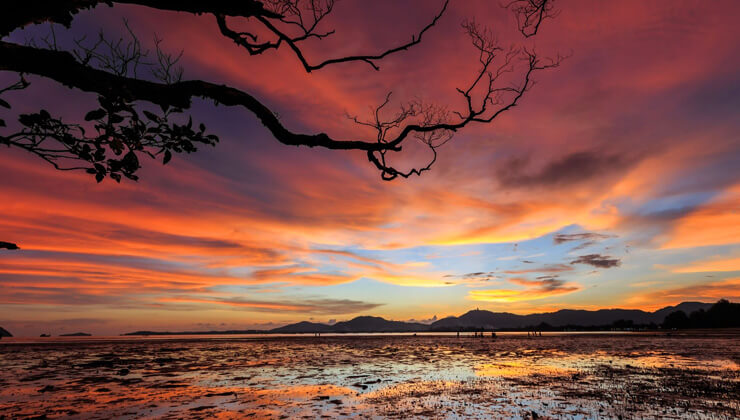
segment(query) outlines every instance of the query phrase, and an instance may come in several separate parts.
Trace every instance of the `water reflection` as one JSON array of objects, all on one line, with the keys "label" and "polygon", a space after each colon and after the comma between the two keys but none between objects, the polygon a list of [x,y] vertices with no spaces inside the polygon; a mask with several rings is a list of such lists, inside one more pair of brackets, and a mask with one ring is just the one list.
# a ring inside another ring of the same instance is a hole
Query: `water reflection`
[{"label": "water reflection", "polygon": [[526,362],[521,362],[513,361],[506,363],[491,363],[479,365],[475,369],[475,375],[483,377],[514,377],[534,375],[563,375],[569,373],[574,373],[578,370],[538,363],[534,364]]},{"label": "water reflection", "polygon": [[740,394],[740,351],[736,335],[677,339],[663,336],[589,335],[563,336],[536,337],[504,336],[494,340],[444,336],[289,337],[196,339],[63,342],[0,345],[0,417],[73,416],[82,418],[141,417],[205,418],[241,418],[248,415],[277,418],[366,416],[470,418],[494,414],[498,417],[548,416],[617,417],[737,417],[740,413],[738,400],[726,396]]}]

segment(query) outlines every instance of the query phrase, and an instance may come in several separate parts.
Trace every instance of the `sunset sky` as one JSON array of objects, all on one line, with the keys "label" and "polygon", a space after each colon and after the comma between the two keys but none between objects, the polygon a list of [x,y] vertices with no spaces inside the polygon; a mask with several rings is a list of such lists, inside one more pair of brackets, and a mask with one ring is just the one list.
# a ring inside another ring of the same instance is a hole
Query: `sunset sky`
[{"label": "sunset sky", "polygon": [[[544,55],[569,55],[559,68],[540,73],[521,104],[488,125],[469,126],[440,149],[437,165],[420,177],[384,182],[363,153],[283,146],[247,111],[197,101],[191,112],[222,140],[191,155],[176,155],[168,166],[144,159],[139,181],[97,182],[87,173],[61,172],[22,150],[4,149],[0,155],[0,240],[19,244],[21,251],[0,250],[0,325],[19,336],[80,331],[114,335],[135,330],[192,330],[268,328],[303,320],[326,322],[370,314],[398,320],[429,320],[462,313],[474,308],[522,313],[572,308],[592,309],[618,307],[651,310],[685,301],[740,300],[740,38],[737,30],[740,2],[660,1],[571,1],[559,3],[559,17],[546,21],[536,39],[524,41]],[[307,74],[287,49],[252,58],[218,33],[213,17],[160,11],[134,6],[101,6],[76,16],[71,30],[55,27],[61,39],[99,31],[122,34],[123,17],[149,47],[156,32],[166,50],[183,50],[184,78],[226,83],[253,94],[280,114],[281,121],[295,131],[374,140],[374,133],[352,124],[345,114],[365,116],[393,90],[391,106],[418,97],[458,109],[465,106],[455,88],[465,86],[475,74],[478,57],[459,25],[467,17],[492,27],[504,45],[522,41],[510,14],[493,1],[456,1],[419,46],[379,62],[380,72],[363,63],[340,64]],[[438,12],[442,1],[371,2],[340,1],[325,27],[337,30],[331,38],[307,44],[306,52],[317,60],[339,55],[378,51],[408,40]],[[16,112],[31,112],[43,107],[80,121],[96,98],[30,75],[31,89],[10,95]],[[12,33],[15,43],[48,31],[48,24]],[[403,155],[404,162],[423,162],[426,150],[410,148]],[[1,85],[12,83],[14,75],[0,72]]]}]

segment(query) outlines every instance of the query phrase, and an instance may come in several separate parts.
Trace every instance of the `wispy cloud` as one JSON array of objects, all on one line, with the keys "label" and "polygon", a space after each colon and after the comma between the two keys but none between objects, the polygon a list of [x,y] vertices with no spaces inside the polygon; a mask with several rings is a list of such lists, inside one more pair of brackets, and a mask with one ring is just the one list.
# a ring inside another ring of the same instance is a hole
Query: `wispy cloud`
[{"label": "wispy cloud", "polygon": [[571,293],[581,290],[581,286],[575,283],[565,281],[553,276],[544,276],[533,280],[521,277],[517,277],[508,279],[510,283],[523,287],[523,289],[503,289],[471,290],[468,295],[470,299],[479,301],[500,302],[514,302],[534,300]]},{"label": "wispy cloud", "polygon": [[724,191],[708,203],[691,210],[676,222],[674,227],[667,236],[667,240],[662,244],[662,249],[671,249],[704,246],[740,244],[740,184],[735,184]]},{"label": "wispy cloud", "polygon": [[598,254],[590,254],[586,255],[583,255],[571,261],[570,264],[585,264],[593,266],[599,268],[610,268],[617,267],[621,265],[621,260],[610,256],[606,256]]},{"label": "wispy cloud", "polygon": [[536,267],[517,269],[505,270],[504,273],[509,274],[516,274],[539,273],[559,273],[573,271],[574,269],[573,267],[566,264],[550,264]]},{"label": "wispy cloud", "polygon": [[582,241],[595,242],[615,237],[614,235],[610,235],[597,233],[593,232],[582,232],[584,233],[561,234],[555,234],[553,237],[553,244],[560,244],[568,242],[578,241]]},{"label": "wispy cloud", "polygon": [[571,153],[549,162],[538,170],[527,172],[525,168],[529,165],[529,159],[514,158],[510,160],[501,166],[498,172],[498,180],[506,187],[565,187],[592,180],[596,176],[610,175],[625,168],[630,162],[625,156],[595,151],[582,151]]},{"label": "wispy cloud", "polygon": [[181,298],[160,298],[159,302],[191,303],[209,306],[223,306],[240,308],[246,310],[260,312],[287,312],[332,315],[349,314],[368,311],[379,307],[383,304],[358,301],[346,299],[307,299],[295,298],[283,301],[255,300],[240,298],[209,298],[183,297]]},{"label": "wispy cloud", "polygon": [[672,305],[686,301],[712,302],[721,299],[728,299],[734,301],[740,300],[740,278],[730,278],[718,281],[700,282],[684,286],[669,288],[663,288],[640,293],[633,296],[629,299],[629,302],[651,308],[656,308],[668,305]]},{"label": "wispy cloud", "polygon": [[711,272],[727,272],[740,271],[740,257],[734,256],[720,256],[722,255],[695,261],[689,263],[671,267],[669,266],[665,267],[676,273],[688,273]]}]

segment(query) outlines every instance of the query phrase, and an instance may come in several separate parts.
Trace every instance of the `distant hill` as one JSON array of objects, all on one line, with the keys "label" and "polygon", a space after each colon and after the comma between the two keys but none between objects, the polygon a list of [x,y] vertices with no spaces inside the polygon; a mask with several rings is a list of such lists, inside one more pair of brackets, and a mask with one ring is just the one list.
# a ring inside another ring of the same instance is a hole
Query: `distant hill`
[{"label": "distant hill", "polygon": [[360,316],[348,321],[339,322],[332,325],[317,323],[305,322],[307,321],[276,328],[268,332],[275,333],[347,333],[378,332],[420,332],[429,330],[429,326],[425,324],[399,321],[390,321],[380,317],[366,316]]},{"label": "distant hill", "polygon": [[13,335],[8,331],[1,327],[0,328],[0,337],[13,337]]},{"label": "distant hill", "polygon": [[58,336],[63,337],[85,337],[92,336],[92,334],[81,332],[76,332],[78,333],[73,333],[61,334]]},{"label": "distant hill", "polygon": [[297,323],[288,325],[270,330],[270,332],[275,333],[306,333],[327,332],[331,332],[332,326],[324,324],[304,321]]},{"label": "distant hill", "polygon": [[648,312],[640,310],[612,309],[605,309],[593,311],[564,309],[555,312],[521,315],[504,312],[493,312],[485,310],[472,310],[458,317],[453,316],[438,320],[430,325],[419,323],[387,320],[381,317],[361,316],[348,321],[339,322],[333,325],[304,321],[269,330],[188,331],[184,332],[170,332],[138,331],[122,335],[206,335],[284,333],[344,333],[399,332],[452,331],[484,329],[488,330],[519,329],[546,324],[554,328],[571,327],[577,328],[600,327],[607,327],[620,324],[632,324],[637,325],[662,324],[667,315],[676,311],[683,311],[688,314],[700,310],[709,310],[713,304],[697,302],[684,302],[678,305],[666,307],[654,312]]},{"label": "distant hill", "polygon": [[708,310],[713,304],[704,303],[698,302],[684,302],[678,305],[666,307],[654,312],[655,316],[660,318],[661,323],[665,317],[671,313],[677,311],[682,311],[688,314],[700,310]]},{"label": "distant hill", "polygon": [[669,329],[681,329],[692,328],[696,329],[715,328],[740,328],[740,303],[733,303],[725,299],[721,299],[713,305],[707,310],[700,308],[689,313],[690,306],[670,308],[672,311],[664,318],[663,327]]},{"label": "distant hill", "polygon": [[430,325],[386,320],[380,317],[364,316],[330,325],[305,321],[270,330],[269,333],[310,333],[393,332],[454,331],[480,329],[520,329],[545,323],[553,327],[573,326],[577,327],[608,326],[620,321],[630,321],[636,325],[661,324],[667,315],[677,310],[682,310],[689,313],[699,309],[708,310],[712,303],[684,302],[679,305],[666,307],[654,312],[648,312],[640,310],[606,309],[593,311],[564,309],[556,312],[522,315],[503,312],[494,312],[483,310],[472,310],[458,317],[449,317],[436,321]]},{"label": "distant hill", "polygon": [[460,329],[471,329],[478,328],[513,329],[539,325],[545,323],[553,327],[574,326],[585,327],[610,325],[618,321],[630,321],[636,324],[661,324],[668,314],[677,310],[682,310],[688,313],[700,309],[708,310],[712,303],[684,302],[679,305],[663,308],[654,312],[648,312],[640,310],[610,309],[605,309],[593,311],[564,309],[556,312],[524,315],[519,315],[503,312],[492,312],[484,310],[472,310],[459,317],[449,317],[437,321],[430,326],[431,331],[452,331]]},{"label": "distant hill", "polygon": [[390,321],[380,317],[366,316],[360,316],[349,321],[339,322],[332,326],[332,332],[404,332],[427,331],[430,327],[424,324],[399,321]]}]

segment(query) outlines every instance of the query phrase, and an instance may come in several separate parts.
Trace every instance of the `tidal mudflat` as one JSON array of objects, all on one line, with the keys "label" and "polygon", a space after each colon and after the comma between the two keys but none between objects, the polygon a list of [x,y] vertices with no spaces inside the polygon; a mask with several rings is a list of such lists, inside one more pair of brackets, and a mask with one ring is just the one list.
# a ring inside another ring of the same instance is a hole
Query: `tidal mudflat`
[{"label": "tidal mudflat", "polygon": [[500,335],[497,339],[447,336],[410,336],[253,337],[154,339],[27,343],[0,342],[0,418],[410,418],[740,418],[740,335],[718,333],[686,335],[616,334],[611,335],[571,334],[542,336]]}]

